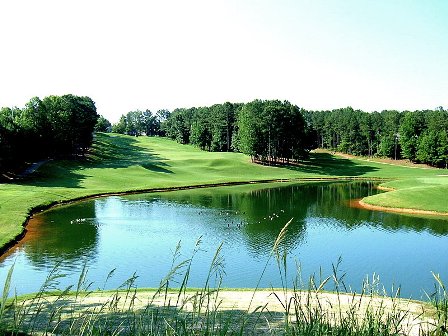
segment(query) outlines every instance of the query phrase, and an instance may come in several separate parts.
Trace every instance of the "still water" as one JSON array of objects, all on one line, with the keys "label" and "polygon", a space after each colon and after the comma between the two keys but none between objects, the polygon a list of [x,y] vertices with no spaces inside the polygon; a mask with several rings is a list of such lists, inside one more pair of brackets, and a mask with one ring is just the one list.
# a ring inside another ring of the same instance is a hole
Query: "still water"
[{"label": "still water", "polygon": [[[305,283],[312,274],[318,280],[332,274],[332,267],[341,259],[337,273],[347,287],[360,291],[363,281],[379,275],[381,284],[389,294],[393,287],[401,287],[401,296],[425,300],[424,291],[433,292],[434,282],[431,271],[438,273],[448,282],[448,221],[443,219],[415,217],[361,209],[349,206],[350,200],[357,199],[377,192],[372,183],[338,183],[311,184],[261,184],[231,187],[224,187],[102,198],[59,207],[37,215],[29,227],[29,233],[19,245],[0,259],[0,281],[4,281],[9,268],[14,264],[13,286],[19,294],[37,291],[53,268],[65,276],[58,280],[60,289],[76,283],[85,264],[88,270],[87,278],[92,282],[90,289],[118,287],[134,274],[138,276],[136,283],[139,287],[157,287],[171,267],[176,246],[180,243],[180,250],[175,259],[176,264],[193,257],[189,280],[189,287],[202,287],[205,283],[210,264],[218,247],[222,244],[220,273],[223,287],[255,287],[260,280],[260,287],[281,287],[282,283],[275,259],[269,259],[273,244],[282,227],[292,219],[281,248],[287,250],[287,286],[299,276]],[[175,288],[183,277],[179,274],[170,284]],[[329,283],[325,288],[331,290],[333,285]]]}]

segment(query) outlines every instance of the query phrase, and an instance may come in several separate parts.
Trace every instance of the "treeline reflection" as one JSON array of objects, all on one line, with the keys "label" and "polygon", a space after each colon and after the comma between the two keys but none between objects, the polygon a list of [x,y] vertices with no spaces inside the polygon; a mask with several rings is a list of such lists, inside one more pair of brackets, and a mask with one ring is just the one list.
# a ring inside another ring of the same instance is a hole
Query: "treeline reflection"
[{"label": "treeline reflection", "polygon": [[[295,248],[306,240],[307,227],[313,218],[325,218],[345,229],[349,229],[367,225],[386,230],[402,230],[427,231],[436,235],[446,235],[448,231],[447,221],[442,219],[410,216],[368,210],[349,206],[351,201],[379,192],[374,183],[364,182],[333,182],[335,183],[285,184],[265,185],[261,184],[235,187],[224,187],[181,191],[93,200],[53,209],[37,216],[37,234],[29,237],[23,247],[28,258],[37,266],[48,265],[49,261],[54,263],[62,261],[68,266],[88,260],[89,265],[95,262],[100,238],[99,229],[104,218],[114,218],[125,226],[126,221],[148,219],[148,223],[138,225],[150,225],[149,218],[158,204],[170,204],[170,208],[159,216],[168,218],[168,213],[178,206],[189,208],[189,222],[210,234],[227,239],[237,239],[246,245],[251,254],[263,256],[269,254],[279,232],[288,221],[292,220],[282,246],[290,249]],[[162,233],[150,239],[165,239]],[[130,225],[129,230],[140,230],[136,225]],[[142,231],[142,238],[149,233],[147,228]]]}]

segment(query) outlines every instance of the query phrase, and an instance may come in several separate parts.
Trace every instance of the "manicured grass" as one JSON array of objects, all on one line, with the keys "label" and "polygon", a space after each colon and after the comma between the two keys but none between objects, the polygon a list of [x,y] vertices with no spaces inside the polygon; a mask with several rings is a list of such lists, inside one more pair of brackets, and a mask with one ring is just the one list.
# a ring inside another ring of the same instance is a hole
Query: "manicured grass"
[{"label": "manicured grass", "polygon": [[418,209],[448,213],[448,176],[439,176],[437,177],[426,177],[407,179],[383,183],[382,186],[395,189],[395,190],[365,198],[363,202],[373,205],[387,207],[392,207],[408,209]]},{"label": "manicured grass", "polygon": [[[139,190],[232,182],[279,179],[304,178],[350,177],[407,179],[409,184],[433,181],[425,187],[434,186],[430,195],[446,195],[447,184],[440,184],[448,179],[436,176],[442,174],[444,170],[403,167],[362,160],[340,158],[327,153],[314,153],[309,160],[302,165],[291,167],[272,167],[253,164],[247,156],[237,153],[209,153],[187,145],[181,145],[164,138],[132,137],[113,134],[97,134],[92,151],[86,159],[78,160],[51,161],[42,166],[31,176],[25,180],[16,183],[0,184],[0,246],[4,246],[23,231],[22,225],[31,211],[36,208],[58,202],[98,194]],[[443,206],[443,197],[439,197],[438,211],[448,211],[448,205]],[[418,201],[416,205],[431,203],[430,199],[427,203]],[[391,203],[390,207],[399,205]]]}]

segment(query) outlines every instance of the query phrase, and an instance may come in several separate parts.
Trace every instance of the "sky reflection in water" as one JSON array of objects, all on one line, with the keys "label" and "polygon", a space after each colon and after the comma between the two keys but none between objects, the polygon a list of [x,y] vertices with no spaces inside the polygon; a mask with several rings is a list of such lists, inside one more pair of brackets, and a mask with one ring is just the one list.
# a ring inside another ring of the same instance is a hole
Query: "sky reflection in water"
[{"label": "sky reflection in water", "polygon": [[[5,279],[8,268],[15,263],[13,284],[19,294],[38,290],[50,270],[55,266],[67,276],[60,279],[59,287],[75,284],[84,264],[88,267],[88,279],[94,282],[91,288],[116,288],[135,273],[139,276],[137,283],[140,287],[157,287],[170,268],[174,251],[180,240],[181,254],[175,262],[180,262],[191,257],[200,239],[200,251],[195,255],[190,276],[189,287],[200,287],[204,285],[211,261],[218,246],[223,243],[222,255],[225,263],[223,287],[255,287],[272,249],[273,244],[282,227],[293,217],[282,247],[288,250],[288,279],[290,286],[297,273],[297,265],[300,265],[302,279],[306,282],[310,275],[326,277],[331,274],[333,265],[341,258],[338,276],[344,275],[345,284],[359,291],[365,277],[380,274],[381,282],[388,291],[394,286],[402,286],[402,296],[422,299],[423,289],[431,293],[434,282],[430,271],[442,274],[442,279],[447,277],[448,245],[448,221],[369,211],[348,206],[349,200],[377,192],[372,183],[321,183],[317,184],[284,184],[225,187],[97,199],[57,208],[38,215],[29,228],[30,233],[19,246],[2,258],[0,269],[0,280]],[[272,259],[261,281],[261,287],[282,286],[276,263]],[[116,268],[112,278],[105,284],[108,273]],[[329,284],[326,289],[331,290],[333,285]]]}]

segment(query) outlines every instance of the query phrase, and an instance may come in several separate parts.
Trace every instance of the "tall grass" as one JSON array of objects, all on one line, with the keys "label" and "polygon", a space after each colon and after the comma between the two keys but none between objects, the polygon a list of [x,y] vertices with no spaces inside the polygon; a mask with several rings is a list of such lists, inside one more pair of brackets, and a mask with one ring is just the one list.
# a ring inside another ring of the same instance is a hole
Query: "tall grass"
[{"label": "tall grass", "polygon": [[432,303],[435,309],[435,318],[432,326],[435,331],[433,335],[448,335],[448,294],[445,286],[439,274],[433,273],[433,276],[436,281],[435,288],[434,292],[430,295],[428,297]]},{"label": "tall grass", "polygon": [[[174,251],[170,270],[156,289],[141,291],[136,286],[137,274],[133,275],[114,291],[91,290],[92,284],[88,282],[88,271],[85,265],[76,285],[58,291],[59,279],[64,276],[56,268],[50,272],[40,290],[35,294],[23,297],[11,296],[10,290],[13,267],[9,271],[4,286],[0,304],[0,335],[260,335],[339,335],[343,336],[360,335],[447,335],[448,317],[448,296],[444,285],[439,276],[435,275],[436,289],[429,297],[432,305],[399,299],[399,290],[390,298],[380,289],[378,277],[366,278],[360,294],[351,293],[344,284],[344,275],[339,272],[340,259],[333,267],[333,272],[328,276],[311,276],[305,283],[301,278],[298,264],[296,278],[291,280],[286,277],[286,259],[288,255],[283,240],[287,233],[289,222],[281,231],[274,245],[265,267],[272,261],[276,262],[281,279],[282,289],[259,289],[264,270],[255,288],[250,292],[237,291],[232,294],[240,297],[229,301],[229,292],[222,288],[225,267],[221,244],[216,250],[202,288],[190,289],[189,284],[191,266],[197,253],[201,251],[201,240],[198,240],[190,258],[182,260],[180,242]],[[324,291],[330,286],[333,290],[332,294]],[[107,277],[104,286],[112,275],[112,270]]]}]

